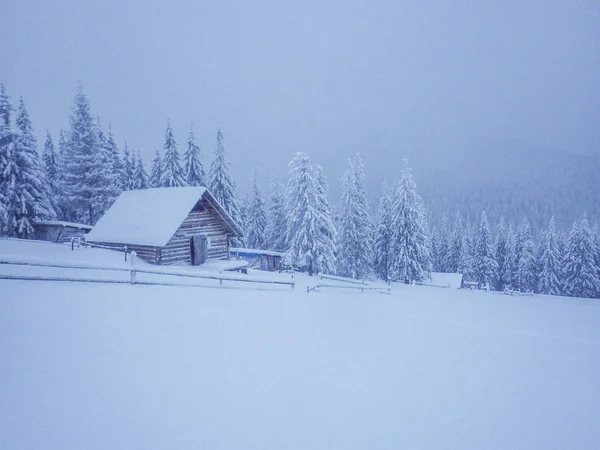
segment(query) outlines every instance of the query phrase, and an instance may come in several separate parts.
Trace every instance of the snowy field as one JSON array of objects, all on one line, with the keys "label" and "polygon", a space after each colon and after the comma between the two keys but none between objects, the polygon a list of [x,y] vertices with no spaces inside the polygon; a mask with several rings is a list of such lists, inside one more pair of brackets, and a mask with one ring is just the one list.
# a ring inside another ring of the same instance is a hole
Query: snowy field
[{"label": "snowy field", "polygon": [[[14,449],[521,449],[592,449],[600,442],[600,301],[542,296],[512,297],[490,293],[395,285],[391,295],[333,289],[307,294],[304,286],[315,281],[300,276],[298,287],[227,284],[223,287],[178,287],[0,280],[0,449]],[[70,251],[68,246],[0,240],[0,254],[27,254],[92,262],[121,263],[122,254],[99,250]],[[0,273],[47,273],[54,269],[0,266]]]}]

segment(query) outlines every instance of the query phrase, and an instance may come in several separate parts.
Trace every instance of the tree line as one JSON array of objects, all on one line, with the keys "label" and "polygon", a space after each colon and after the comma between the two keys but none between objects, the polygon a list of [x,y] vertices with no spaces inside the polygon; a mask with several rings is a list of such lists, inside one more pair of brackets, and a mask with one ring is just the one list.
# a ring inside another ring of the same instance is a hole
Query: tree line
[{"label": "tree line", "polygon": [[307,153],[297,153],[290,162],[287,185],[278,176],[272,177],[267,198],[263,198],[256,171],[251,193],[240,200],[226,155],[223,134],[218,130],[212,162],[207,175],[193,129],[188,133],[185,151],[181,157],[171,124],[167,122],[162,150],[157,150],[148,174],[140,154],[126,144],[120,152],[109,125],[107,133],[92,114],[89,100],[78,85],[69,119],[70,129],[59,131],[57,148],[47,131],[42,156],[38,155],[32,124],[22,98],[18,102],[14,127],[11,121],[12,106],[4,86],[0,84],[0,228],[3,235],[32,238],[34,220],[57,219],[94,224],[122,191],[155,187],[206,186],[244,231],[244,237],[234,244],[285,252],[285,263],[311,274],[332,273],[357,279],[377,277],[386,281],[425,280],[431,271],[464,273],[465,278],[497,290],[512,289],[522,291],[600,298],[600,234],[589,226],[585,217],[574,224],[568,237],[557,230],[553,218],[536,246],[527,219],[515,228],[501,220],[494,238],[484,211],[477,226],[467,223],[458,212],[451,227],[445,217],[439,226],[429,227],[426,211],[406,159],[396,182],[384,181],[377,214],[370,211],[365,190],[365,173],[360,155],[350,158],[341,181],[342,193],[339,204],[330,205],[327,179],[321,166],[312,162]]}]

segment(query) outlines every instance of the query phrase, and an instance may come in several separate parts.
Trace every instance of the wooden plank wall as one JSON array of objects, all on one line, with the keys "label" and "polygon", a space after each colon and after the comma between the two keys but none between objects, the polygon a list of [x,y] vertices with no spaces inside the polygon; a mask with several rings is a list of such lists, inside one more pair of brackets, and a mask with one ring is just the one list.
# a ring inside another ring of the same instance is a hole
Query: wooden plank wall
[{"label": "wooden plank wall", "polygon": [[83,237],[90,231],[73,227],[64,227],[61,225],[34,225],[36,239],[41,240],[46,240],[52,242],[60,242],[58,243],[70,242],[71,238],[75,238],[75,239]]},{"label": "wooden plank wall", "polygon": [[210,240],[210,244],[207,254],[207,258],[227,259],[229,248],[228,238],[225,229],[213,215],[212,211],[207,209],[192,211],[184,221],[167,244],[162,250],[161,264],[191,264],[190,245],[190,240],[191,236],[200,234],[205,236]]}]

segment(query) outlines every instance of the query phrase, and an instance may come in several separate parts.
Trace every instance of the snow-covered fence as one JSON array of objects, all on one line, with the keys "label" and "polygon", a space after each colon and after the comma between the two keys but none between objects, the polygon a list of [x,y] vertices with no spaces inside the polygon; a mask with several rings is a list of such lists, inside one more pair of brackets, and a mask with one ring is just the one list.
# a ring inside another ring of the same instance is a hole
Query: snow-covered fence
[{"label": "snow-covered fence", "polygon": [[331,275],[325,274],[320,274],[319,277],[320,280],[330,280],[348,283],[353,284],[367,285],[371,285],[371,283],[364,280],[359,280],[350,278]]},{"label": "snow-covered fence", "polygon": [[[130,276],[128,281],[122,280],[112,280],[92,278],[86,278],[85,281],[94,282],[169,285],[174,284],[161,281],[141,281],[137,278],[137,274],[148,274],[186,278],[218,280],[220,285],[225,281],[255,283],[279,285],[286,285],[295,288],[295,282],[293,278],[289,280],[242,275],[205,272],[187,270],[189,271],[167,268],[158,268],[143,266],[138,266],[135,252],[131,252],[130,265],[104,265],[91,263],[54,260],[16,255],[0,255],[0,265],[17,265],[55,268],[96,270],[120,272],[129,272]],[[0,279],[11,279],[57,281],[82,281],[82,278],[58,276],[36,276],[4,275],[0,274]]]},{"label": "snow-covered fence", "polygon": [[326,284],[320,283],[311,287],[307,286],[307,293],[316,291],[321,288],[351,289],[358,290],[362,292],[367,291],[377,291],[381,293],[387,294],[391,294],[391,286],[385,286],[359,285],[342,285]]}]

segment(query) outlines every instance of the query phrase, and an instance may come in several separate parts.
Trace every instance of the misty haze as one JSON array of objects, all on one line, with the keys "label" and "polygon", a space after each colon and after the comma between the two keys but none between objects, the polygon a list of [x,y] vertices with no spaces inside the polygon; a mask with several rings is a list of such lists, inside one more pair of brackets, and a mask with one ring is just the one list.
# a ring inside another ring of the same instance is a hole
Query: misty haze
[{"label": "misty haze", "polygon": [[583,0],[339,2],[74,1],[50,2],[20,0],[0,7],[0,271],[0,448],[188,449],[373,448],[591,449],[600,438],[600,217],[600,4]]}]

